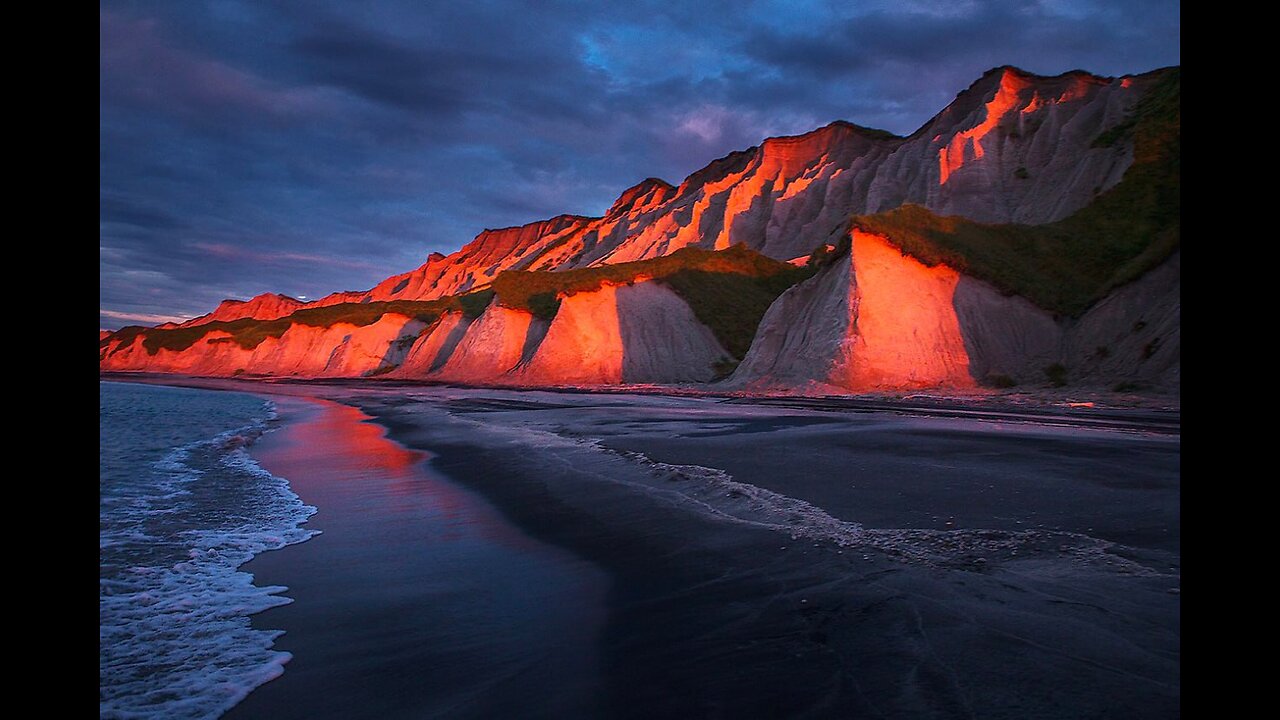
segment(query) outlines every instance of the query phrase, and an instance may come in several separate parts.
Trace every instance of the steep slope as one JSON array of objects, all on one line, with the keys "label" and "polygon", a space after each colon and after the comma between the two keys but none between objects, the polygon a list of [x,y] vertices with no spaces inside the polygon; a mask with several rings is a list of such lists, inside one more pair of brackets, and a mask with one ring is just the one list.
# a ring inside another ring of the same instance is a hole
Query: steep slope
[{"label": "steep slope", "polygon": [[530,385],[581,385],[637,383],[707,382],[716,375],[715,365],[729,358],[711,330],[699,322],[690,306],[672,290],[657,282],[643,280],[623,285],[606,284],[598,290],[571,295],[563,299],[551,325],[529,362],[517,372],[519,380]]},{"label": "steep slope", "polygon": [[646,261],[559,272],[508,271],[493,282],[494,301],[474,322],[460,315],[446,315],[412,347],[403,365],[390,376],[472,383],[519,385],[598,385],[622,383],[707,382],[725,371],[746,349],[762,314],[778,294],[808,273],[739,246],[719,253],[691,248]]},{"label": "steep slope", "polygon": [[761,315],[778,294],[808,273],[740,246],[718,253],[689,248],[654,260],[561,272],[508,271],[497,278],[492,290],[438,300],[353,303],[304,308],[280,319],[261,321],[245,318],[177,328],[135,328],[114,334],[101,343],[103,370],[229,375],[240,374],[342,376],[377,375],[467,383],[522,385],[708,381],[746,350]]},{"label": "steep slope", "polygon": [[938,216],[919,206],[905,206],[879,215],[854,217],[849,245],[839,253],[840,260],[779,298],[766,315],[752,347],[730,383],[736,387],[775,388],[821,384],[854,391],[910,387],[963,387],[976,381],[999,386],[1023,383],[1145,384],[1173,389],[1179,382],[1180,320],[1180,99],[1179,74],[1176,69],[1162,74],[1130,116],[1094,140],[1095,144],[1132,143],[1135,160],[1122,180],[1087,206],[1062,219],[1042,225],[982,223],[956,216]]},{"label": "steep slope", "polygon": [[1176,253],[1134,282],[1116,289],[1078,318],[1055,314],[945,265],[927,266],[883,237],[855,229],[849,250],[812,278],[783,293],[765,314],[751,349],[724,387],[728,389],[831,393],[887,390],[1062,385],[1108,389],[1176,389],[1180,381],[1180,255]]},{"label": "steep slope", "polygon": [[343,293],[339,301],[431,299],[483,287],[504,270],[550,270],[578,268],[654,258],[688,246],[719,250],[740,243],[780,260],[798,257],[843,235],[850,215],[877,213],[911,202],[933,211],[993,223],[1042,223],[1060,219],[1083,207],[1120,180],[1133,157],[1126,143],[1096,144],[1098,135],[1122,122],[1161,73],[1105,79],[1079,71],[1046,78],[1006,66],[987,72],[930,121],[906,138],[840,121],[799,136],[769,138],[759,146],[731,154],[690,175],[677,188],[652,177],[625,191],[601,219],[566,215],[518,227],[485,231],[451,256],[432,255],[422,267],[387,279],[366,293]]},{"label": "steep slope", "polygon": [[218,375],[242,373],[292,375],[357,375],[399,365],[417,333],[448,311],[478,314],[491,297],[491,293],[426,301],[376,302],[303,307],[284,317],[268,320],[245,318],[211,321],[190,326],[122,329],[100,341],[100,366],[103,370],[166,372]]},{"label": "steep slope", "polygon": [[1095,305],[1079,319],[1069,324],[1061,352],[1061,362],[1068,373],[1065,379],[1071,383],[1127,389],[1150,388],[1177,388],[1180,384],[1180,253],[1174,253],[1168,260],[1133,282],[1117,289]]},{"label": "steep slope", "polygon": [[813,278],[785,292],[766,314],[751,348],[729,383],[731,387],[824,389],[835,388],[864,390],[919,387],[974,387],[969,370],[969,357],[951,299],[962,276],[952,269],[941,265],[931,268],[907,256],[885,238],[855,230],[848,251]]}]

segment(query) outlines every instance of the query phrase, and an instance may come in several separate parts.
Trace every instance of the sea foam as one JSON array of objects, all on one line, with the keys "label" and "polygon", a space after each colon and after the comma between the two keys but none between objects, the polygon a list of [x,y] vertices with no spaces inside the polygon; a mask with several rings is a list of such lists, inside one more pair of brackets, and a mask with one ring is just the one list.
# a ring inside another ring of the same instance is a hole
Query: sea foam
[{"label": "sea foam", "polygon": [[137,482],[103,484],[100,529],[100,717],[105,718],[216,718],[258,686],[280,675],[291,655],[271,648],[281,632],[251,628],[249,615],[291,602],[281,586],[255,587],[252,575],[237,569],[259,553],[306,540],[317,532],[300,527],[316,510],[302,503],[285,480],[261,468],[244,449],[263,433],[276,412],[269,402],[251,424],[175,448],[137,473]]}]

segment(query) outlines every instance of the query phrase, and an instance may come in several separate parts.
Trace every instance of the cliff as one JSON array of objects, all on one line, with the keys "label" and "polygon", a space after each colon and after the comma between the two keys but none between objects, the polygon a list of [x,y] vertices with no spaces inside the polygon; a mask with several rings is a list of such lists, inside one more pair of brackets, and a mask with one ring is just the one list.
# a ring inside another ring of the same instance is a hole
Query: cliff
[{"label": "cliff", "polygon": [[452,255],[433,254],[422,267],[384,280],[369,291],[336,293],[309,305],[277,294],[225,303],[212,313],[171,328],[125,328],[99,340],[102,370],[316,376],[369,375],[514,386],[713,382],[726,389],[815,392],[1060,385],[1177,389],[1180,364],[1180,76],[1176,68],[1124,78],[1101,78],[1080,72],[1042,78],[1006,66],[988,72],[916,132],[905,138],[839,121],[800,136],[776,138],[713,162],[675,186],[651,177],[624,191],[602,218],[564,215],[524,226],[486,231]]},{"label": "cliff", "polygon": [[1081,71],[1043,78],[1008,66],[990,70],[908,138],[839,121],[799,136],[768,138],[759,146],[730,154],[691,174],[677,187],[652,177],[623,192],[603,218],[564,215],[518,227],[484,231],[455,254],[431,257],[418,269],[389,278],[365,293],[343,293],[340,301],[430,299],[482,287],[504,270],[568,269],[648,259],[688,246],[719,250],[740,243],[782,261],[809,253],[817,245],[840,238],[850,215],[879,213],[911,202],[939,214],[958,215],[982,222],[1046,223],[1069,215],[1118,182],[1133,159],[1131,145],[1094,143],[1099,134],[1122,123],[1160,73],[1105,79]]},{"label": "cliff", "polygon": [[830,393],[915,389],[971,389],[981,385],[994,387],[1066,385],[1100,388],[1177,388],[1180,378],[1180,256],[1176,253],[1138,280],[1115,291],[1078,318],[1062,317],[945,265],[927,266],[883,237],[854,230],[848,252],[821,272],[784,293],[765,315],[749,352],[731,378],[721,385],[726,389]]}]

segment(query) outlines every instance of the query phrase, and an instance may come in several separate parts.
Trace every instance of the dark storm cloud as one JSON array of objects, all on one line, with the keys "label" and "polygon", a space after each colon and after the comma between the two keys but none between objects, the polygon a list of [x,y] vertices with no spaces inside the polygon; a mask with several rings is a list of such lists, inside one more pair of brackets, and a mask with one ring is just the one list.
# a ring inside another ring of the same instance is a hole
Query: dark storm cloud
[{"label": "dark storm cloud", "polygon": [[909,134],[988,68],[1007,63],[1045,74],[1080,68],[1106,74],[1137,72],[1179,62],[1177,2],[827,2],[823,0],[758,0],[754,2],[376,2],[223,0],[216,2],[106,2],[100,6],[100,299],[103,327],[199,314],[223,299],[273,291],[316,297],[336,290],[366,288],[388,275],[415,267],[432,251],[451,252],[486,227],[510,226],[562,213],[600,214],[626,186],[650,175],[676,182],[711,160],[774,135],[802,132],[839,118]]}]

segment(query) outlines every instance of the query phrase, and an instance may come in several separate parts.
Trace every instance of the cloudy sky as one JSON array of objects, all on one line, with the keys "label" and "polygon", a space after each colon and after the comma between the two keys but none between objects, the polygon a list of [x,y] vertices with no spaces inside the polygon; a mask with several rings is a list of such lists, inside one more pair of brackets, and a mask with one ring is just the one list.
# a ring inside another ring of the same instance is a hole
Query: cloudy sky
[{"label": "cloudy sky", "polygon": [[451,253],[483,229],[517,225],[563,213],[598,215],[627,187],[650,175],[675,183],[713,159],[773,135],[801,133],[839,118],[904,134],[912,132],[991,66],[1011,64],[1045,75],[1080,68],[1108,76],[1140,72],[1180,62],[1180,6],[1178,0],[1008,0],[941,2],[883,0],[436,1],[217,0],[181,2],[118,1],[100,4],[100,323],[110,329],[202,314],[226,296],[244,299],[268,291],[315,298],[336,290],[366,289],[388,275],[417,267],[432,251]]}]

